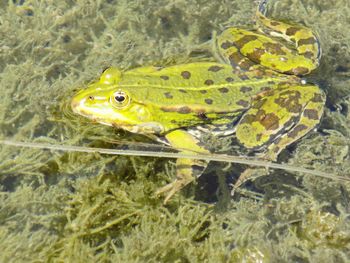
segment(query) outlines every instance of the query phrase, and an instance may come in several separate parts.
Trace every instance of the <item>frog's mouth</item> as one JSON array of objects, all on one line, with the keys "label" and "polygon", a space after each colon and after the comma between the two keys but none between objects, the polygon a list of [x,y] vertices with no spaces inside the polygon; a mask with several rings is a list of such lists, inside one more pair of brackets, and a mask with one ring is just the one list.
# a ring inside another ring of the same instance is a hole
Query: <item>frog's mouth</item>
[{"label": "frog's mouth", "polygon": [[95,122],[105,125],[112,126],[118,129],[122,129],[128,131],[132,133],[143,134],[160,134],[164,132],[164,127],[160,123],[151,121],[146,121],[139,123],[134,123],[123,114],[120,114],[108,105],[107,106],[102,103],[99,105],[95,105],[91,106],[86,104],[86,98],[77,100],[73,99],[71,105],[72,111],[77,114],[87,118]]},{"label": "frog's mouth", "polygon": [[105,105],[88,105],[87,102],[88,98],[82,98],[82,99],[74,97],[71,102],[71,108],[73,112],[77,114],[87,118],[95,122],[110,126],[116,126],[115,124],[110,117],[115,115],[115,113],[111,111],[108,107],[102,107]]},{"label": "frog's mouth", "polygon": [[[93,110],[90,108],[84,107],[84,105],[82,102],[78,102],[72,101],[71,106],[72,110],[74,113],[87,118],[95,122],[106,125],[111,126],[113,126],[113,124],[108,122],[106,122],[105,118],[99,117],[100,116],[96,114],[95,110]],[[102,116],[104,115],[99,115]]]}]

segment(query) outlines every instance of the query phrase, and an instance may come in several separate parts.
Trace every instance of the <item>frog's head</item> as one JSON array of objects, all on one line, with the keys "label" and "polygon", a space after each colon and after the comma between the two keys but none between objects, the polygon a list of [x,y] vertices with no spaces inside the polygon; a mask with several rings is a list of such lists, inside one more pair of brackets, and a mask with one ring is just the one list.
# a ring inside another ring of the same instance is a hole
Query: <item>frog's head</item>
[{"label": "frog's head", "polygon": [[99,80],[89,84],[87,88],[80,91],[72,98],[71,104],[72,110],[76,113],[102,124],[113,126],[135,133],[144,134],[159,134],[164,131],[164,127],[160,123],[152,121],[152,115],[148,107],[134,99],[136,91],[132,94],[132,90],[124,87],[118,87],[118,83],[121,78],[121,73],[118,69],[111,67],[104,71]]}]

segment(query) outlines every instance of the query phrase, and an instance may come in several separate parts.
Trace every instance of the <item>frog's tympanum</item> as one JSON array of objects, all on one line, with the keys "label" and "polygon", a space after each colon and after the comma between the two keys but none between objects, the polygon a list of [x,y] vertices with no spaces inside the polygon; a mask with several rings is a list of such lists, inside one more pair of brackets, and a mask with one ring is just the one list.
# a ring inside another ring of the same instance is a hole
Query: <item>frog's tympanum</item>
[{"label": "frog's tympanum", "polygon": [[[253,151],[262,151],[264,159],[274,161],[282,150],[306,134],[318,124],[323,113],[325,96],[318,86],[301,80],[300,76],[308,74],[318,66],[321,54],[319,42],[314,33],[306,27],[291,25],[265,17],[266,1],[262,1],[259,5],[256,14],[258,30],[254,32],[232,27],[226,29],[216,38],[217,52],[221,62],[201,62],[162,67],[143,67],[125,71],[112,67],[105,70],[99,79],[74,96],[71,103],[73,111],[102,124],[114,126],[135,133],[158,138],[184,153],[209,153],[201,139],[201,134],[207,132],[220,135],[234,134],[241,145]],[[165,201],[186,185],[201,175],[207,165],[205,161],[180,158],[177,162],[177,179],[159,190],[158,194],[167,194]],[[283,39],[286,44],[277,40]]]}]

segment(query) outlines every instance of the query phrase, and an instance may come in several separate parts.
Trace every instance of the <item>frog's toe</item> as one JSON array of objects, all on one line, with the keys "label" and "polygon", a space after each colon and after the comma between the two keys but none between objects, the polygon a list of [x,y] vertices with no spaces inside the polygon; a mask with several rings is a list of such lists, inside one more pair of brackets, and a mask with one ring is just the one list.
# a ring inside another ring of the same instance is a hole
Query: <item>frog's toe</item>
[{"label": "frog's toe", "polygon": [[185,182],[177,179],[171,183],[168,184],[161,188],[156,191],[156,196],[166,195],[166,196],[163,202],[165,204],[179,191],[186,185],[190,182]]},{"label": "frog's toe", "polygon": [[171,183],[170,183],[159,189],[155,192],[155,194],[157,197],[163,195],[167,193],[167,194],[163,202],[165,204],[169,201],[172,196],[177,192],[174,188],[175,181]]}]

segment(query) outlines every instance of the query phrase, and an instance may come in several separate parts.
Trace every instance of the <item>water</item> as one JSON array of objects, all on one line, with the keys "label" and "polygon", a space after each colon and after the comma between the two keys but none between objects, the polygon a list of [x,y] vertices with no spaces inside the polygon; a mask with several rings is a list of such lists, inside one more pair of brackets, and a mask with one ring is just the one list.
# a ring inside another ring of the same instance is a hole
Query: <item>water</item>
[{"label": "water", "polygon": [[[272,170],[270,174],[242,187],[242,192],[233,199],[229,197],[227,182],[231,182],[243,167],[227,167],[223,164],[213,164],[197,184],[186,188],[165,206],[153,195],[156,189],[170,181],[174,173],[172,161],[154,158],[109,156],[94,154],[52,152],[2,146],[0,150],[0,232],[1,262],[43,261],[56,262],[97,262],[101,261],[128,262],[228,262],[282,262],[347,262],[350,256],[346,248],[349,241],[349,183]],[[183,1],[140,1],[34,1],[18,1],[1,1],[0,6],[0,91],[0,136],[17,140],[106,147],[114,147],[108,140],[121,138],[130,141],[139,141],[144,139],[107,127],[91,123],[70,113],[67,103],[76,90],[98,76],[105,67],[114,65],[124,69],[157,63],[174,64],[203,58],[209,52],[201,50],[214,31],[218,31],[230,25],[252,28],[255,1]],[[327,92],[326,113],[318,129],[290,147],[280,157],[281,162],[349,177],[349,118],[350,50],[349,4],[347,0],[319,1],[313,0],[305,1],[282,0],[269,2],[269,14],[273,17],[304,24],[318,32],[323,50],[322,66],[309,78]],[[236,148],[226,149],[235,152]]]}]

